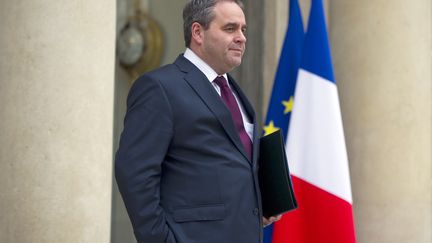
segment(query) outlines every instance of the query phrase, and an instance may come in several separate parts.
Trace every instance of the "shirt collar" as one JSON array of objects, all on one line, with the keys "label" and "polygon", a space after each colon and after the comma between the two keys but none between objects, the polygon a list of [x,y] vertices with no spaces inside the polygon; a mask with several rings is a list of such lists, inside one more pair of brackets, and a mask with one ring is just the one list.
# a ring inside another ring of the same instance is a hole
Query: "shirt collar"
[{"label": "shirt collar", "polygon": [[[208,80],[212,83],[217,76],[219,76],[212,68],[197,55],[189,48],[187,48],[183,55],[183,56],[191,62],[206,76]],[[227,74],[226,73],[222,75],[228,82]]]}]

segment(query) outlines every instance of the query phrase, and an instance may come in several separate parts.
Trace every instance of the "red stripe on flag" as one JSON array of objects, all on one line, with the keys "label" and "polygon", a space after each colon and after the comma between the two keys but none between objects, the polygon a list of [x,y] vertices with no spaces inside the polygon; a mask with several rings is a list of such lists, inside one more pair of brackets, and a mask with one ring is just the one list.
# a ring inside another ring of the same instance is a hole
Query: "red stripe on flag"
[{"label": "red stripe on flag", "polygon": [[353,221],[352,205],[346,201],[315,186],[292,175],[294,189],[298,204],[298,209],[287,213],[283,216],[281,220],[275,223],[272,243],[356,243]]}]

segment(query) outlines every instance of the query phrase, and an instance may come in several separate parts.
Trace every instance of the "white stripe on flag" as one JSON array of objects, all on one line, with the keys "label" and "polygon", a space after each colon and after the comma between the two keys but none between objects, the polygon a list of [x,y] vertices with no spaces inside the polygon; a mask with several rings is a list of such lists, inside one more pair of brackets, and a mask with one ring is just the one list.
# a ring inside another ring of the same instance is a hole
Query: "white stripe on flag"
[{"label": "white stripe on flag", "polygon": [[349,174],[348,162],[337,90],[337,86],[334,83],[307,71],[300,69],[298,76],[291,122],[289,129],[286,149],[291,173],[296,176],[314,185],[343,199],[352,204],[352,198]]}]

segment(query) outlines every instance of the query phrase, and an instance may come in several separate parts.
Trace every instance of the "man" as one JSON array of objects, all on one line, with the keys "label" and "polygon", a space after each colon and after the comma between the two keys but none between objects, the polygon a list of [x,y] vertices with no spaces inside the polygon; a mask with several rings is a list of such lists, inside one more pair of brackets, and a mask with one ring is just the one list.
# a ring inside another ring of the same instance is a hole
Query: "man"
[{"label": "man", "polygon": [[[138,241],[144,243],[261,243],[263,226],[257,175],[258,130],[253,109],[246,97],[232,78],[227,73],[240,64],[245,48],[246,39],[245,34],[246,24],[241,1],[227,0],[192,0],[187,3],[183,11],[185,41],[187,49],[173,64],[165,66],[144,75],[135,82],[129,93],[124,128],[116,158],[116,178]],[[271,223],[275,218],[263,222]]]}]

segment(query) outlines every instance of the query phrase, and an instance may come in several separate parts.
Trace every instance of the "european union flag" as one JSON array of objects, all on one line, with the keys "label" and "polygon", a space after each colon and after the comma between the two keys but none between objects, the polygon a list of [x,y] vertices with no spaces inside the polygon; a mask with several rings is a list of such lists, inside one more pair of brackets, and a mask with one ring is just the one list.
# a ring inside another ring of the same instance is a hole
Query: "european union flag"
[{"label": "european union flag", "polygon": [[276,129],[282,129],[284,136],[287,134],[289,122],[294,101],[294,94],[296,83],[297,75],[301,60],[304,37],[304,29],[299,5],[297,0],[290,0],[289,14],[288,29],[285,37],[273,86],[272,94],[270,100],[265,123],[265,133],[268,134],[272,132]]},{"label": "european union flag", "polygon": [[[265,134],[269,134],[278,129],[282,129],[282,134],[286,137],[292,110],[294,103],[294,94],[296,83],[298,70],[300,65],[302,53],[302,49],[304,38],[304,29],[299,5],[297,0],[290,0],[289,11],[288,29],[285,37],[273,86],[272,94],[270,100],[264,128]],[[273,224],[264,229],[264,243],[272,243],[273,228]]]}]

